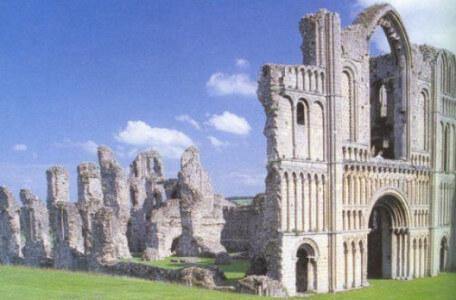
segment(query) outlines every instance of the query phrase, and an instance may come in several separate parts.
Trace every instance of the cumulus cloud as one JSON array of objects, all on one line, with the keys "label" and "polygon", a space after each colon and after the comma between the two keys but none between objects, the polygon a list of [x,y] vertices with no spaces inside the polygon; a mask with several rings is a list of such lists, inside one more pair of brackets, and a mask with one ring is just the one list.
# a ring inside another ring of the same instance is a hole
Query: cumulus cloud
[{"label": "cumulus cloud", "polygon": [[[436,0],[430,1],[412,0],[356,0],[355,10],[359,12],[364,7],[381,2],[389,2],[399,12],[405,24],[410,39],[412,43],[421,44],[429,44],[441,48],[446,48],[456,53],[456,21],[456,6],[453,0]],[[389,47],[379,32],[372,38],[379,49],[384,51],[389,52]]]},{"label": "cumulus cloud", "polygon": [[83,142],[75,142],[69,139],[66,139],[62,142],[60,142],[54,143],[54,146],[58,148],[73,148],[82,150],[87,153],[92,154],[96,154],[98,145],[94,141],[90,140]]},{"label": "cumulus cloud", "polygon": [[28,148],[27,145],[23,144],[17,144],[13,146],[13,150],[17,152],[23,152],[27,151]]},{"label": "cumulus cloud", "polygon": [[243,58],[240,58],[236,59],[235,63],[237,67],[242,68],[240,69],[248,68],[250,65],[249,61]]},{"label": "cumulus cloud", "polygon": [[198,130],[202,129],[201,128],[200,124],[195,120],[193,118],[186,114],[182,114],[184,115],[180,115],[175,118],[178,121],[190,124],[193,127]]},{"label": "cumulus cloud", "polygon": [[238,135],[246,135],[250,133],[251,127],[245,118],[239,116],[230,112],[226,111],[219,115],[215,114],[211,116],[207,122],[207,124],[220,131],[226,132]]},{"label": "cumulus cloud", "polygon": [[206,84],[206,87],[209,94],[213,96],[218,96],[237,95],[249,97],[254,97],[256,94],[257,85],[255,81],[251,80],[249,75],[244,73],[230,74],[219,72],[216,73],[212,74]]},{"label": "cumulus cloud", "polygon": [[219,149],[221,148],[229,145],[229,143],[227,142],[222,141],[217,138],[213,136],[209,136],[207,137],[210,143],[214,148]]},{"label": "cumulus cloud", "polygon": [[115,136],[116,140],[120,142],[136,149],[147,147],[153,148],[158,151],[165,157],[172,158],[179,158],[183,151],[189,146],[193,144],[193,141],[188,136],[181,132],[173,129],[153,127],[142,121],[128,121],[126,127],[118,132]]}]

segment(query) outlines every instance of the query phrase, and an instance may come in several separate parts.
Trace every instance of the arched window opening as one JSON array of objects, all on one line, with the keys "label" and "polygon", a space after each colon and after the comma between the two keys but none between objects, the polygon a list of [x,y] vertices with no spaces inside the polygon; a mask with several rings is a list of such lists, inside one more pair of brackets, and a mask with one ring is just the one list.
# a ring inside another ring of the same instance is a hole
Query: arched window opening
[{"label": "arched window opening", "polygon": [[444,171],[448,171],[449,167],[449,161],[448,163],[449,158],[448,154],[449,138],[449,133],[448,126],[445,126],[443,133],[443,146],[442,144],[443,150],[443,158],[442,156],[443,162],[443,169]]},{"label": "arched window opening", "polygon": [[445,272],[447,268],[448,252],[448,243],[446,237],[443,237],[440,244],[440,272]]},{"label": "arched window opening", "polygon": [[310,292],[316,290],[317,286],[317,277],[315,255],[314,249],[310,245],[306,243],[301,246],[298,250],[296,256],[297,256],[296,265],[296,289],[297,293],[301,293]]},{"label": "arched window opening", "polygon": [[297,105],[297,124],[300,125],[305,125],[306,120],[304,104],[301,102],[300,101]]},{"label": "arched window opening", "polygon": [[352,142],[356,142],[357,138],[357,105],[355,97],[354,86],[354,79],[351,71],[348,68],[343,71],[342,76],[342,93],[344,110],[348,113],[349,118],[348,119],[349,123],[347,127],[348,129],[347,139]]},{"label": "arched window opening", "polygon": [[[369,59],[370,77],[370,101],[371,145],[373,155],[389,159],[406,159],[407,155],[407,117],[408,119],[407,108],[408,89],[409,87],[408,78],[410,70],[409,56],[407,50],[409,46],[408,41],[401,33],[400,25],[395,24],[394,16],[387,15],[378,21],[379,25],[374,33],[370,43],[370,55]],[[378,37],[383,37],[385,42],[381,43],[378,42]],[[387,50],[390,45],[389,54]]]}]

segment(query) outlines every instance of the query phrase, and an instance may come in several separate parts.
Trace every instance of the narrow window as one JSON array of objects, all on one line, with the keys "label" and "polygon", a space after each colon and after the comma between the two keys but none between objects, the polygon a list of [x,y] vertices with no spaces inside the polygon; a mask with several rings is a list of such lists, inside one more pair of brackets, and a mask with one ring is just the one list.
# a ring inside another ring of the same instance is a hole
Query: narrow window
[{"label": "narrow window", "polygon": [[302,102],[299,102],[297,105],[297,124],[301,125],[305,125],[305,113],[304,106]]}]

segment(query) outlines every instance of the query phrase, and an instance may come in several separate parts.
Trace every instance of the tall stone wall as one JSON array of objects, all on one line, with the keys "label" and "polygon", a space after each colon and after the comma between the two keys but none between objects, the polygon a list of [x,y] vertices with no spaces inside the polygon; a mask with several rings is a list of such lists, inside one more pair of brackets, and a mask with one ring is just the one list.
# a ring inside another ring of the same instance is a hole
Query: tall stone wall
[{"label": "tall stone wall", "polygon": [[235,207],[225,207],[223,212],[225,221],[225,224],[222,231],[221,240],[222,243],[229,252],[235,252],[248,251],[252,254],[254,253],[255,245],[259,237],[258,234],[262,230],[264,197],[264,194],[260,194],[255,197],[250,205]]},{"label": "tall stone wall", "polygon": [[130,174],[129,181],[131,208],[130,212],[131,216],[128,230],[129,246],[131,251],[138,253],[143,252],[146,248],[144,236],[146,235],[146,211],[166,200],[167,198],[164,185],[164,167],[160,156],[158,152],[152,150],[139,153],[130,166]]},{"label": "tall stone wall", "polygon": [[54,246],[53,250],[54,266],[57,268],[72,269],[85,268],[84,251],[84,241],[82,233],[82,220],[78,208],[75,203],[70,202],[69,195],[69,179],[68,172],[62,167],[55,166],[47,170],[48,190],[48,205],[50,220],[50,224]]},{"label": "tall stone wall", "polygon": [[200,161],[199,151],[194,147],[189,147],[183,154],[181,160],[181,169],[178,176],[178,192],[180,200],[180,210],[182,226],[182,233],[177,248],[177,253],[184,256],[215,255],[222,252],[226,252],[225,248],[220,244],[221,233],[224,223],[221,204],[224,200],[215,195],[207,173],[203,168]]},{"label": "tall stone wall", "polygon": [[5,187],[0,187],[0,263],[5,264],[19,263],[22,258],[20,230],[19,208],[17,206],[14,198],[10,191]]},{"label": "tall stone wall", "polygon": [[84,238],[84,246],[86,254],[90,253],[92,248],[92,241],[98,237],[93,234],[92,226],[92,222],[97,212],[103,205],[103,196],[101,186],[101,179],[99,167],[92,163],[84,163],[77,166],[78,182],[78,200],[77,205],[79,209],[83,225],[82,230]]},{"label": "tall stone wall", "polygon": [[48,266],[52,265],[52,246],[50,236],[49,215],[46,205],[41,201],[29,190],[24,189],[20,191],[20,198],[23,205],[20,212],[21,229],[25,238],[25,243],[23,249],[24,260],[25,264],[35,266]]},{"label": "tall stone wall", "polygon": [[127,229],[129,218],[129,203],[127,183],[123,170],[116,160],[113,153],[109,148],[102,146],[98,147],[98,156],[100,167],[104,206],[112,208],[114,221],[112,225],[113,229],[113,236],[116,254],[116,257],[121,257],[126,258],[131,257],[130,251],[128,247],[127,233]]}]

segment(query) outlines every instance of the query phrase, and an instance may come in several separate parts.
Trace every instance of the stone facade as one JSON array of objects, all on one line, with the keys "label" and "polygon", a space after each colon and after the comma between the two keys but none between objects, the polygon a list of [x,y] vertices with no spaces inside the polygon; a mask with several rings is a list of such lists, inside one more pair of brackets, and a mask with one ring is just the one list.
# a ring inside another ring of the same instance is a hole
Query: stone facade
[{"label": "stone facade", "polygon": [[[304,16],[300,22],[304,65],[264,65],[260,73],[258,95],[266,115],[265,135],[267,139],[267,153],[268,157],[262,240],[252,262],[261,262],[268,276],[281,282],[291,295],[309,292],[332,292],[368,286],[367,277],[406,279],[435,275],[455,265],[454,196],[456,161],[456,99],[455,56],[449,51],[411,44],[399,15],[391,6],[383,4],[370,7],[360,14],[351,25],[343,28],[338,14],[324,10]],[[375,28],[383,28],[392,53],[376,57],[369,56],[369,40]]]}]

